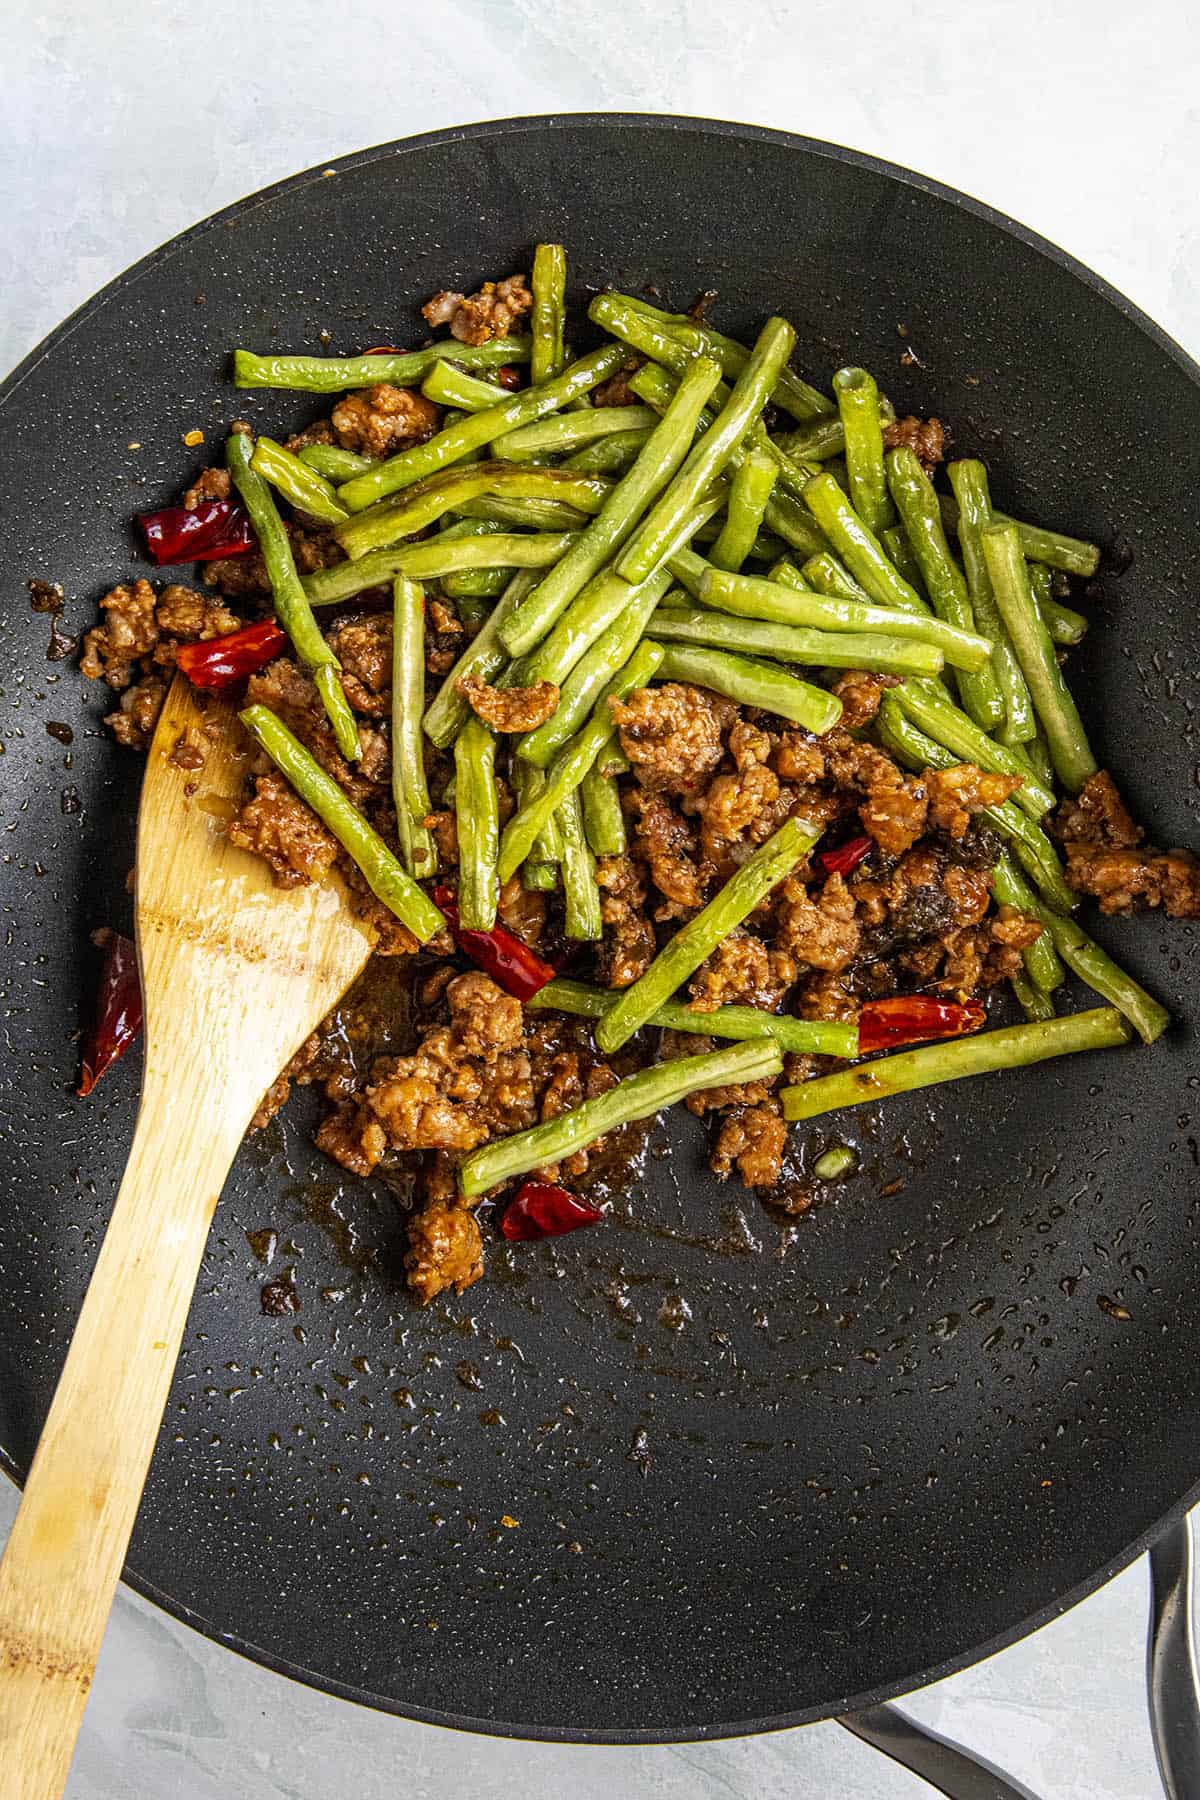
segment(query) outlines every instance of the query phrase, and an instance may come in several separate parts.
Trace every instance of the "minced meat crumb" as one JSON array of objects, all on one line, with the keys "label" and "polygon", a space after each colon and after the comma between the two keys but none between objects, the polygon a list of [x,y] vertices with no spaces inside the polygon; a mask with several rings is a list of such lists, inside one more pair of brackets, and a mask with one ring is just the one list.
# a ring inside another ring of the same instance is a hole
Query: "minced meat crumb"
[{"label": "minced meat crumb", "polygon": [[380,383],[368,389],[348,393],[333,409],[331,420],[336,443],[341,447],[376,458],[387,456],[431,437],[438,428],[440,411],[437,405],[416,390]]},{"label": "minced meat crumb", "polygon": [[459,1294],[482,1277],[484,1270],[482,1235],[473,1213],[463,1206],[434,1201],[412,1216],[408,1228],[408,1247],[404,1258],[407,1284],[425,1305],[449,1286]]},{"label": "minced meat crumb", "polygon": [[619,730],[621,747],[634,768],[643,787],[677,793],[693,793],[717,767],[723,754],[723,730],[736,716],[736,709],[706,690],[689,684],[669,682],[657,687],[634,690],[625,701],[610,699],[608,705]]},{"label": "minced meat crumb", "polygon": [[763,1103],[755,1106],[737,1110],[722,1122],[710,1164],[720,1178],[727,1178],[735,1163],[744,1185],[753,1188],[772,1188],[780,1179],[787,1137],[787,1128],[774,1103]]},{"label": "minced meat crumb", "polygon": [[884,447],[888,449],[905,446],[914,450],[925,472],[931,476],[944,459],[946,446],[946,431],[940,420],[934,417],[923,419],[910,415],[884,427]]},{"label": "minced meat crumb", "polygon": [[544,680],[527,687],[497,688],[491,686],[474,674],[458,678],[455,687],[460,696],[466,700],[478,717],[495,731],[512,734],[527,733],[537,728],[552,716],[558,704],[560,690],[556,684]]},{"label": "minced meat crumb", "polygon": [[80,663],[81,672],[89,679],[103,678],[114,690],[123,690],[132,683],[136,662],[155,648],[159,635],[154,593],[148,581],[140,578],[133,583],[117,585],[99,603],[106,622],[85,633],[83,654]]},{"label": "minced meat crumb", "polygon": [[256,777],[255,793],[228,827],[229,841],[263,857],[272,868],[275,884],[283,888],[302,886],[331,870],[339,849],[336,841],[309,807],[280,776],[270,773]]},{"label": "minced meat crumb", "polygon": [[439,291],[422,308],[423,316],[432,327],[448,325],[453,337],[466,344],[478,345],[509,334],[519,319],[532,309],[533,299],[524,274],[515,274],[499,282],[485,282],[479,291],[470,297],[448,290]]}]

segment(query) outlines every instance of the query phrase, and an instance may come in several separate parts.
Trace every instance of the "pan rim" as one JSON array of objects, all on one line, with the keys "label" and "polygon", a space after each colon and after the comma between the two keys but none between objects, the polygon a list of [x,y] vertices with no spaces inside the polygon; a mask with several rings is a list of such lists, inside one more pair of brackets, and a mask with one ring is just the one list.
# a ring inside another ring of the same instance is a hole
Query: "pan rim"
[{"label": "pan rim", "polygon": [[[308,184],[421,149],[522,133],[598,129],[621,131],[671,130],[777,146],[880,175],[892,183],[942,201],[996,229],[1066,272],[1114,309],[1174,364],[1181,376],[1200,389],[1200,365],[1166,331],[1116,287],[1058,245],[999,210],[951,186],[883,158],[801,134],[735,121],[669,113],[578,112],[523,115],[440,128],[332,158],[246,195],[173,236],[120,272],[43,337],[0,383],[0,409],[15,396],[28,376],[84,323],[189,244]],[[436,1710],[402,1702],[310,1670],[244,1638],[182,1604],[132,1568],[125,1569],[122,1580],[145,1599],[204,1636],[285,1678],[373,1710],[448,1729],[535,1742],[592,1744],[625,1747],[719,1740],[795,1728],[892,1700],[964,1670],[1032,1634],[1088,1597],[1143,1554],[1163,1531],[1183,1518],[1200,1499],[1200,1478],[1136,1539],[1065,1593],[969,1651],[914,1670],[910,1676],[828,1703],[764,1717],[646,1729],[552,1727]],[[0,1445],[0,1470],[19,1486],[22,1478],[12,1457]]]}]

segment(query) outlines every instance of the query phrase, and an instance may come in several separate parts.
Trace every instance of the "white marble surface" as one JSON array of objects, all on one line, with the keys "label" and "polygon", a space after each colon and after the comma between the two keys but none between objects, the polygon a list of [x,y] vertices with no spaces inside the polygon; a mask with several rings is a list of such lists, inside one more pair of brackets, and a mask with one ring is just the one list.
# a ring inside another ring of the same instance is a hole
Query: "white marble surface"
[{"label": "white marble surface", "polygon": [[[547,6],[543,0],[352,0],[342,7],[149,0],[8,0],[0,195],[9,273],[0,323],[0,367],[12,364],[61,317],[132,260],[215,208],[295,170],[388,138],[467,120],[549,111],[644,110],[736,117],[805,132],[900,161],[982,197],[1060,242],[1116,283],[1195,353],[1200,352],[1200,127],[1193,9],[1187,0],[1148,0],[1133,9],[1093,0],[1022,9],[1000,0],[869,0],[850,10],[839,0],[762,0],[740,9],[701,0],[623,0],[618,8]],[[928,1790],[832,1725],[723,1744],[625,1751],[527,1745],[458,1736],[364,1712],[288,1683],[232,1656],[123,1592],[116,1605],[69,1790],[71,1800],[438,1800],[621,1796],[623,1800],[768,1800],[837,1794],[843,1800],[896,1800]],[[1142,1693],[1145,1571],[1136,1568],[1035,1638],[913,1699],[910,1711],[1008,1767],[1046,1800],[1146,1800],[1158,1792]],[[15,1495],[0,1487],[0,1537],[14,1512]]]}]

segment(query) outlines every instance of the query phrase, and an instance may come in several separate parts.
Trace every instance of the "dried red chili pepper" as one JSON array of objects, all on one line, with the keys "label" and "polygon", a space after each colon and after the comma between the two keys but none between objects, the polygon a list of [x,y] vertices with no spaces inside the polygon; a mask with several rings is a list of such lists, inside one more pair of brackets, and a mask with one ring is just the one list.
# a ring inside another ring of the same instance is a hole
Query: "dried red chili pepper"
[{"label": "dried red chili pepper", "polygon": [[288,641],[287,636],[273,619],[263,621],[218,638],[179,646],[176,655],[176,665],[196,688],[220,692],[233,687],[264,667],[282,652]]},{"label": "dried red chili pepper", "polygon": [[135,944],[128,938],[106,927],[93,934],[93,941],[104,950],[93,1023],[85,1041],[78,1095],[86,1097],[109,1067],[120,1058],[141,1032],[143,1021],[143,1007]]},{"label": "dried red chili pepper", "polygon": [[863,862],[875,847],[874,840],[867,836],[857,836],[828,850],[820,852],[815,859],[823,873],[848,875]]},{"label": "dried red chili pepper", "polygon": [[493,371],[494,380],[501,386],[509,390],[514,390],[519,386],[520,378],[520,371],[515,365],[501,365]]},{"label": "dried red chili pepper", "polygon": [[531,998],[555,976],[555,970],[505,927],[497,924],[489,932],[469,929],[460,926],[458,909],[453,891],[441,885],[434,892],[435,902],[442,911],[458,946],[507,992],[523,1002]]},{"label": "dried red chili pepper", "polygon": [[972,1001],[962,1004],[938,1000],[925,996],[897,996],[892,998],[868,1002],[862,1008],[859,1019],[859,1054],[916,1043],[960,1036],[979,1030],[986,1021],[986,1011],[981,1002]]},{"label": "dried red chili pepper", "polygon": [[506,1209],[500,1221],[501,1233],[511,1241],[527,1241],[561,1235],[598,1222],[604,1217],[601,1211],[556,1185],[526,1180]]},{"label": "dried red chili pepper", "polygon": [[241,554],[256,548],[257,541],[247,515],[241,505],[227,500],[210,500],[192,508],[170,507],[154,512],[137,515],[151,559],[159,566],[186,561],[206,561]]}]

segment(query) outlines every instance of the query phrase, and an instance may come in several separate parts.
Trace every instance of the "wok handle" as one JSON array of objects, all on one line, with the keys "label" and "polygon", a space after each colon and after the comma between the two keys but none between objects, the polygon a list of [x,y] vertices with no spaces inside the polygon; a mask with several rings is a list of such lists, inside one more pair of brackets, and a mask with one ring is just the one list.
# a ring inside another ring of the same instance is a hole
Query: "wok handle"
[{"label": "wok handle", "polygon": [[1190,1519],[1185,1515],[1160,1536],[1150,1550],[1151,1612],[1147,1651],[1147,1684],[1152,1731],[1161,1779],[1167,1800],[1193,1800],[1200,1792],[1200,1707],[1192,1611],[1193,1547]]},{"label": "wok handle", "polygon": [[951,1800],[1038,1800],[1037,1796],[988,1762],[924,1727],[890,1704],[883,1704],[839,1717],[836,1722],[932,1786]]},{"label": "wok handle", "polygon": [[128,1547],[178,1355],[213,1212],[241,1133],[195,1090],[182,1108],[148,1068],[130,1157],[0,1567],[0,1800],[57,1800],[65,1785],[102,1638]]}]

